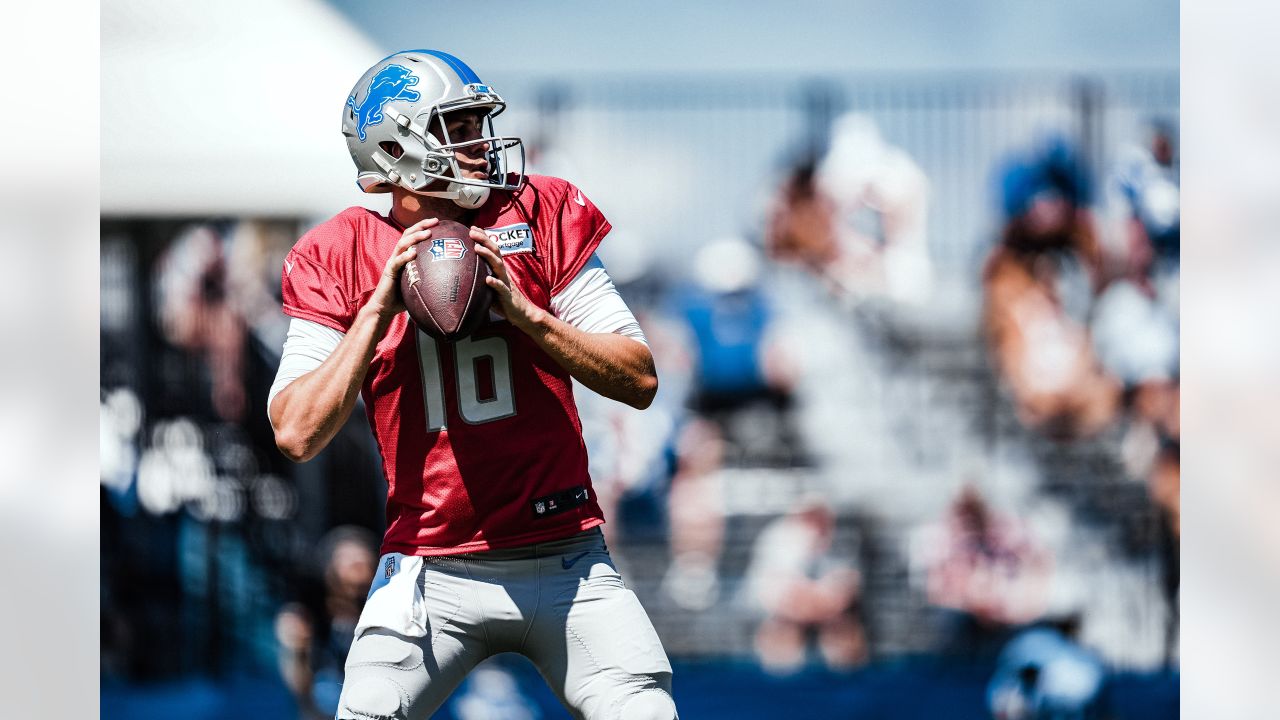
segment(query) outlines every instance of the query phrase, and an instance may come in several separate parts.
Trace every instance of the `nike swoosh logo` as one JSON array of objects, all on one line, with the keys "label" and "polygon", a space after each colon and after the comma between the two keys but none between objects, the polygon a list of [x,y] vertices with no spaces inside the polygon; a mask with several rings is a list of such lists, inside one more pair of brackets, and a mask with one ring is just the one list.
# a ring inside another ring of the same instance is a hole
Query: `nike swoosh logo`
[{"label": "nike swoosh logo", "polygon": [[561,557],[562,569],[569,570],[578,561],[590,553],[590,551],[585,551],[572,557]]},{"label": "nike swoosh logo", "polygon": [[293,267],[293,263],[285,259],[286,273],[287,274],[291,273],[292,267]]},{"label": "nike swoosh logo", "polygon": [[574,200],[578,205],[585,207],[585,200],[580,190],[579,190]]}]

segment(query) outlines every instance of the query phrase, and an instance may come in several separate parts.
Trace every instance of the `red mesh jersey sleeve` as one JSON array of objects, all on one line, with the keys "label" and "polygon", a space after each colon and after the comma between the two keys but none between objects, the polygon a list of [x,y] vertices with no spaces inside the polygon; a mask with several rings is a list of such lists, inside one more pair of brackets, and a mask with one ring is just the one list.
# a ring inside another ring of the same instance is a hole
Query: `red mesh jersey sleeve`
[{"label": "red mesh jersey sleeve", "polygon": [[352,277],[350,270],[354,249],[353,228],[344,216],[340,215],[308,232],[294,246],[283,261],[281,286],[283,311],[286,315],[319,323],[345,333],[353,323],[356,309],[352,303],[353,294],[349,282],[343,279]]},{"label": "red mesh jersey sleeve", "polygon": [[552,229],[546,260],[547,276],[550,282],[552,295],[560,292],[584,267],[603,239],[611,229],[610,223],[591,200],[577,186],[556,178],[548,189],[547,206],[550,211]]}]

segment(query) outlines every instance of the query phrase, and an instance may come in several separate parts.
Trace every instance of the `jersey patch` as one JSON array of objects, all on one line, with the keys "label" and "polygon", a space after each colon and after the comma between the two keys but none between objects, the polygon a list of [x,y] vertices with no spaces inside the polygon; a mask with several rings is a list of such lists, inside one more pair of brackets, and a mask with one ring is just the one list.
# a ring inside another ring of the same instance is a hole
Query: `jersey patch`
[{"label": "jersey patch", "polygon": [[530,227],[526,222],[500,227],[484,229],[485,234],[499,246],[500,254],[504,256],[514,254],[534,252],[533,237]]},{"label": "jersey patch", "polygon": [[559,514],[587,504],[590,498],[590,494],[588,488],[584,486],[576,486],[551,495],[534,499],[531,504],[535,517],[539,518]]}]

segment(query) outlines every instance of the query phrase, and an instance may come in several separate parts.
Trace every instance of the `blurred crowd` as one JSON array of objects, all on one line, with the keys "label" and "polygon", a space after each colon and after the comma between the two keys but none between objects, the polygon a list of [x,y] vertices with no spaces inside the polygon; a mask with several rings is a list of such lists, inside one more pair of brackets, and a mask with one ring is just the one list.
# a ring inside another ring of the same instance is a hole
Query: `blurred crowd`
[{"label": "blurred crowd", "polygon": [[[1066,134],[1050,135],[992,166],[992,204],[1000,209],[981,268],[963,281],[979,308],[969,325],[940,327],[936,317],[954,317],[929,248],[946,229],[930,227],[931,182],[915,158],[889,140],[868,114],[837,117],[823,145],[794,159],[738,233],[698,241],[683,277],[640,275],[620,285],[648,334],[663,382],[654,405],[642,413],[577,390],[595,486],[609,521],[604,528],[616,560],[642,596],[673,656],[741,655],[783,675],[819,666],[841,673],[895,654],[920,653],[992,664],[989,704],[996,718],[1040,717],[1096,704],[1108,669],[1126,664],[1098,643],[1096,610],[1076,568],[1107,564],[1155,567],[1166,620],[1158,652],[1129,665],[1176,664],[1179,503],[1178,169],[1176,128],[1163,119],[1151,122],[1103,168],[1093,168]],[[385,485],[361,412],[317,460],[294,467],[275,451],[264,405],[287,324],[279,309],[279,263],[305,224],[285,221],[120,221],[103,222],[102,275],[103,678],[125,681],[236,668],[278,673],[307,718],[332,717],[351,633],[376,567]],[[537,717],[506,676],[495,669],[472,675],[453,707],[459,717]],[[1032,460],[1024,482],[1000,481],[1006,447],[1031,458],[1101,458],[1041,476]],[[975,403],[935,400],[958,368],[936,358],[959,357],[976,348]],[[1114,540],[1108,534],[1149,506],[1155,528],[1137,540]],[[1109,504],[1116,487],[1146,487],[1136,504]],[[949,447],[968,460],[930,462]]]}]

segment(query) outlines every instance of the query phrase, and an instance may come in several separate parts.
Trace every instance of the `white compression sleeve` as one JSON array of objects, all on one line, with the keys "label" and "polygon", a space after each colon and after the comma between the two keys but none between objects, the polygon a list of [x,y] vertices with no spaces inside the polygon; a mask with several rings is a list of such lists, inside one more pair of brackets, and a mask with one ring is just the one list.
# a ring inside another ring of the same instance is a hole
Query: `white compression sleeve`
[{"label": "white compression sleeve", "polygon": [[585,266],[563,290],[551,298],[551,310],[556,317],[585,332],[592,333],[617,333],[649,345],[634,315],[621,297],[598,256],[594,254]]},{"label": "white compression sleeve", "polygon": [[333,352],[343,337],[343,333],[315,322],[292,317],[289,327],[277,375],[269,392],[267,403],[268,410],[275,396],[293,381],[305,374],[319,367]]}]

